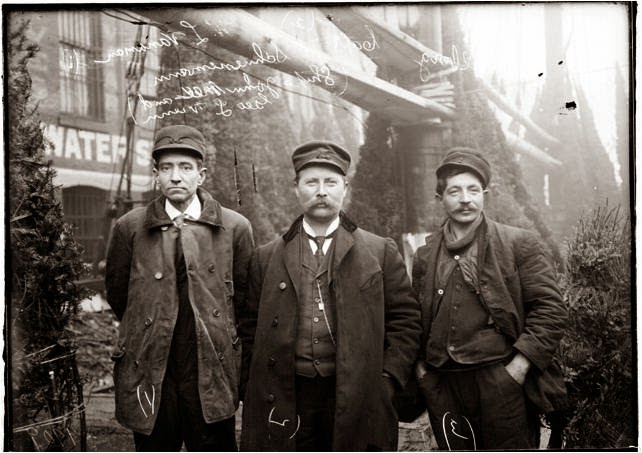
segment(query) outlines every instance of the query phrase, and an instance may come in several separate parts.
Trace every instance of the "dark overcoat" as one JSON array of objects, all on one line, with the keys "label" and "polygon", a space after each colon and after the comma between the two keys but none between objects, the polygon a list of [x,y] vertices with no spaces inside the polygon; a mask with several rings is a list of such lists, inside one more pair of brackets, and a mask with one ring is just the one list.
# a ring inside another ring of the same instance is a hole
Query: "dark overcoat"
[{"label": "dark overcoat", "polygon": [[[120,322],[118,342],[112,357],[115,363],[114,376],[117,420],[125,427],[144,434],[152,432],[163,395],[161,391],[179,308],[175,264],[176,243],[178,231],[165,211],[165,197],[160,197],[147,206],[134,209],[117,220],[108,249],[106,272],[107,300]],[[248,266],[253,249],[252,231],[249,221],[241,215],[223,207],[204,190],[199,189],[197,193],[202,204],[201,218],[183,227],[180,237],[186,266],[190,305],[194,314],[197,343],[198,386],[204,419],[209,423],[232,417],[237,409],[242,350],[236,330],[236,319],[246,299]]]},{"label": "dark overcoat", "polygon": [[[333,449],[341,451],[362,450],[372,446],[387,450],[396,450],[398,422],[392,403],[384,388],[382,373],[387,372],[401,387],[406,383],[417,355],[420,335],[420,316],[419,305],[414,297],[404,263],[393,240],[380,237],[358,228],[342,214],[335,241],[334,257],[329,266],[329,288],[336,302],[337,336],[336,367],[336,404]],[[241,448],[245,450],[294,450],[298,423],[295,392],[295,345],[297,329],[297,299],[300,268],[299,264],[301,216],[285,235],[258,249],[251,264],[249,312],[255,316],[241,321],[241,333],[244,340],[245,366],[249,366],[249,380],[244,400]],[[254,343],[251,351],[245,346]]]},{"label": "dark overcoat", "polygon": [[[532,364],[524,385],[527,396],[544,412],[563,408],[568,404],[561,374],[552,360],[564,332],[568,316],[567,308],[560,293],[550,261],[542,245],[533,232],[499,223],[485,218],[481,225],[478,265],[480,286],[478,296],[499,329],[508,339],[514,349],[524,354]],[[430,333],[430,328],[437,309],[434,303],[436,290],[434,279],[443,233],[441,229],[426,239],[426,245],[418,248],[413,265],[413,286],[422,306],[423,339],[420,357],[425,356],[425,349]]]}]

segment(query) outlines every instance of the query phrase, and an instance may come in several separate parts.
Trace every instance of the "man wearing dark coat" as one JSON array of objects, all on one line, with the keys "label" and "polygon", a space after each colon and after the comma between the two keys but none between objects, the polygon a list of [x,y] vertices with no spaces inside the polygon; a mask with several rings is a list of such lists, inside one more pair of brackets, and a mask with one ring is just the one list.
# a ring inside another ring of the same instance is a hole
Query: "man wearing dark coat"
[{"label": "man wearing dark coat", "polygon": [[417,250],[413,267],[413,285],[422,305],[423,329],[422,348],[416,370],[419,388],[424,395],[432,427],[440,449],[535,449],[539,442],[539,413],[552,411],[564,403],[565,391],[561,375],[551,361],[566,326],[567,311],[559,291],[549,259],[534,233],[498,223],[485,217],[483,207],[491,172],[490,165],[479,151],[467,148],[455,148],[448,152],[437,169],[437,194],[447,214],[447,219],[440,230],[427,238],[426,244]]},{"label": "man wearing dark coat", "polygon": [[295,192],[303,214],[295,220],[287,233],[257,250],[252,260],[250,276],[249,318],[240,321],[245,353],[244,366],[249,375],[244,399],[241,446],[243,450],[314,451],[397,450],[398,421],[393,402],[394,393],[406,385],[418,352],[420,331],[420,314],[403,261],[393,240],[380,237],[359,228],[341,211],[348,184],[346,178],[351,159],[347,151],[332,142],[316,141],[297,147],[292,156],[295,173]]},{"label": "man wearing dark coat", "polygon": [[152,154],[155,178],[163,194],[147,206],[134,209],[117,220],[109,243],[106,267],[106,283],[107,299],[120,323],[118,343],[112,357],[115,363],[116,417],[121,424],[133,431],[136,451],[180,451],[183,445],[190,451],[232,451],[237,449],[234,416],[239,403],[238,390],[242,352],[235,321],[246,299],[248,266],[253,249],[252,227],[245,217],[220,205],[209,193],[201,188],[207,171],[204,166],[205,142],[201,132],[185,124],[162,127],[156,134]]}]

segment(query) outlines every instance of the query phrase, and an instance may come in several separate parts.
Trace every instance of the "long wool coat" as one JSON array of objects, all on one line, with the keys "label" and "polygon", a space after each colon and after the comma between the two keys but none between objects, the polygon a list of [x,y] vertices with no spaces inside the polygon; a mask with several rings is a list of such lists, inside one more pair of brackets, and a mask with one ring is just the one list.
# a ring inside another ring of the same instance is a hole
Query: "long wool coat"
[{"label": "long wool coat", "polygon": [[[388,372],[401,387],[406,383],[417,355],[420,335],[420,310],[412,291],[404,263],[394,242],[359,229],[342,214],[335,241],[334,259],[329,266],[329,286],[336,302],[337,336],[336,371],[336,402],[333,450],[364,450],[369,446],[395,451],[398,425],[396,414],[384,387],[382,372]],[[272,450],[294,450],[298,423],[295,393],[295,345],[297,329],[297,299],[300,268],[299,264],[301,216],[285,235],[258,249],[251,266],[249,312],[255,315],[241,321],[241,334],[244,340],[245,368],[251,362],[244,402],[241,449],[257,451]]]},{"label": "long wool coat", "polygon": [[[132,210],[117,221],[108,248],[106,275],[107,300],[120,322],[118,343],[112,357],[115,362],[116,418],[123,426],[144,434],[151,434],[163,395],[161,391],[179,307],[175,266],[177,231],[164,209],[165,197],[160,197],[148,206]],[[181,239],[189,288],[189,301],[194,314],[197,343],[199,395],[205,420],[209,423],[232,417],[238,405],[238,390],[241,362],[241,346],[236,330],[236,318],[246,299],[248,266],[253,249],[252,231],[248,220],[240,214],[223,207],[204,190],[199,189],[198,195],[202,205],[201,217],[182,228]]]}]

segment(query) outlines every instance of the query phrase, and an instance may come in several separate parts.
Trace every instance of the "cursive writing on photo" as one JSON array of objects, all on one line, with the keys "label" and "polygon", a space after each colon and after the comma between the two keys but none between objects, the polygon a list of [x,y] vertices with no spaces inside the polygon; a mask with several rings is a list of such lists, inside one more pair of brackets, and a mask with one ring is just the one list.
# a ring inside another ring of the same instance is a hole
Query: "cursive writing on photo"
[{"label": "cursive writing on photo", "polygon": [[451,68],[462,72],[471,68],[470,56],[467,50],[460,54],[460,53],[456,45],[451,45],[451,53],[450,57],[445,55],[436,54],[432,55],[425,53],[422,54],[420,61],[416,61],[419,65],[419,77],[422,82],[427,82],[431,77],[432,73],[430,68],[436,66],[443,66],[445,70]]}]

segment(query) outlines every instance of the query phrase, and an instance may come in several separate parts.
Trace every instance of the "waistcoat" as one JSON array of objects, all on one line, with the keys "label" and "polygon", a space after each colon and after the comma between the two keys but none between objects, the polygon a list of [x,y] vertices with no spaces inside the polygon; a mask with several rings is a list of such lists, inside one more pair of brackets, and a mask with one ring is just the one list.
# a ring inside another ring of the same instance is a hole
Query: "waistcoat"
[{"label": "waistcoat", "polygon": [[[300,267],[300,291],[298,303],[298,324],[295,355],[295,366],[297,374],[308,377],[314,377],[318,374],[324,377],[335,374],[336,345],[332,341],[336,342],[335,302],[330,295],[328,283],[328,265],[333,254],[335,240],[334,239],[320,266],[317,263],[316,258],[312,253],[309,242],[304,234],[300,234],[298,238],[301,242]],[[323,303],[323,311],[319,307],[319,303]]]},{"label": "waistcoat", "polygon": [[[497,360],[509,356],[512,349],[505,336],[496,329],[491,317],[480,301],[475,291],[464,279],[460,267],[456,265],[448,278],[446,287],[437,289],[434,302],[438,307],[430,329],[430,335],[426,348],[426,362],[436,368],[458,364],[465,365],[480,364]],[[447,254],[440,253],[439,259],[454,259]]]}]

